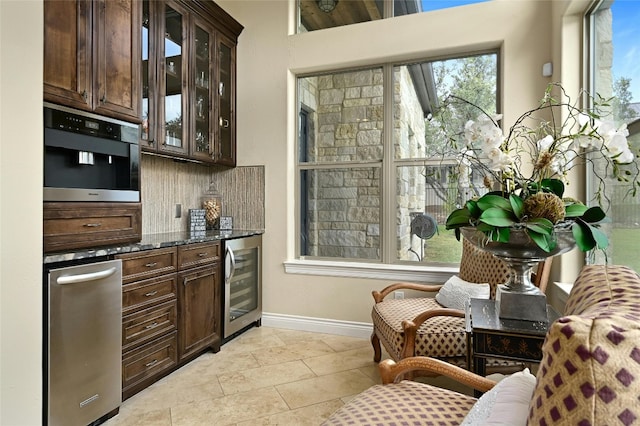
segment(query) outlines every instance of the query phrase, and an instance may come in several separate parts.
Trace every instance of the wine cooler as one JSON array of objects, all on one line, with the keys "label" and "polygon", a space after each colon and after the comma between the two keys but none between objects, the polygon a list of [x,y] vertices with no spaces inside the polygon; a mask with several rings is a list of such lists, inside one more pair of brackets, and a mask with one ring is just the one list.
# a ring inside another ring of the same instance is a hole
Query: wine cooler
[{"label": "wine cooler", "polygon": [[262,312],[261,265],[262,235],[256,235],[249,237],[225,240],[224,285],[224,340],[230,340],[239,332],[251,325],[260,325]]}]

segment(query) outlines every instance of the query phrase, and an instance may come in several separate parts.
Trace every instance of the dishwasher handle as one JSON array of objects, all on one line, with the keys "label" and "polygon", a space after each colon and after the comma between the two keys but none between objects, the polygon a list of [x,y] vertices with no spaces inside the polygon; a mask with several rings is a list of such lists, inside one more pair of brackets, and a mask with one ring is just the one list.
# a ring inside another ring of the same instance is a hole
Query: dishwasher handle
[{"label": "dishwasher handle", "polygon": [[73,275],[67,276],[61,276],[57,278],[57,284],[62,285],[73,284],[103,279],[108,277],[112,275],[116,272],[117,268],[113,267],[108,269],[100,271],[84,274]]}]

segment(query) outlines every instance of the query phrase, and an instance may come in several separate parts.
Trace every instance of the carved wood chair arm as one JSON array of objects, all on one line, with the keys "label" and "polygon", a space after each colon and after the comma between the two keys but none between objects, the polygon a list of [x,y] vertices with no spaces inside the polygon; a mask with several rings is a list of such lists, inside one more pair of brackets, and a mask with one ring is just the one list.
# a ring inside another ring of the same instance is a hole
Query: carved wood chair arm
[{"label": "carved wood chair arm", "polygon": [[435,309],[424,311],[412,320],[403,320],[401,324],[404,332],[404,345],[402,349],[402,358],[413,357],[415,354],[415,344],[418,328],[428,319],[438,316],[465,317],[465,312],[460,310],[447,308],[443,308],[439,309]]},{"label": "carved wood chair arm", "polygon": [[405,283],[394,283],[384,288],[383,290],[379,291],[374,290],[372,293],[375,303],[379,303],[389,294],[397,290],[403,289],[412,290],[422,291],[427,292],[435,292],[439,291],[443,284],[431,284]]},{"label": "carved wood chair arm", "polygon": [[398,363],[390,359],[383,360],[379,365],[380,374],[383,384],[389,384],[399,381],[405,373],[417,371],[425,371],[448,377],[460,383],[482,392],[487,392],[497,383],[490,379],[478,375],[462,368],[434,358],[419,356],[401,359]]}]

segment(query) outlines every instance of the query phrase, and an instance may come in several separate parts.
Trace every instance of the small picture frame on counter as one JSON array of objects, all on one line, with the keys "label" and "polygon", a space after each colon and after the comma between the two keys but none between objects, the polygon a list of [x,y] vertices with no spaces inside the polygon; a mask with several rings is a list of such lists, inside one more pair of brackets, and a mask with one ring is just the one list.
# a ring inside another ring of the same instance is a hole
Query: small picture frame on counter
[{"label": "small picture frame on counter", "polygon": [[233,220],[231,216],[221,216],[220,219],[220,229],[223,230],[231,230],[233,227]]},{"label": "small picture frame on counter", "polygon": [[190,237],[201,237],[205,236],[206,232],[207,222],[205,217],[206,213],[204,209],[189,209],[188,224],[188,228]]}]

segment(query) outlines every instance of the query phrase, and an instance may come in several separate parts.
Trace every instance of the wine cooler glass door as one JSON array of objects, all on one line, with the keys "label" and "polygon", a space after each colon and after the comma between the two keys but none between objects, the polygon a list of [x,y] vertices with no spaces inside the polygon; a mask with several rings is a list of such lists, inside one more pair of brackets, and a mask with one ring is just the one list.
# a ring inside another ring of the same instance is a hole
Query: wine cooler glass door
[{"label": "wine cooler glass door", "polygon": [[224,273],[225,279],[225,303],[224,338],[228,337],[253,323],[259,324],[261,316],[261,268],[260,264],[261,246],[261,236],[256,236],[234,240],[226,241]]}]

